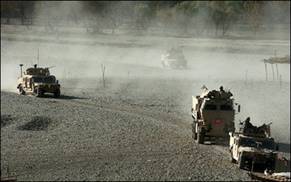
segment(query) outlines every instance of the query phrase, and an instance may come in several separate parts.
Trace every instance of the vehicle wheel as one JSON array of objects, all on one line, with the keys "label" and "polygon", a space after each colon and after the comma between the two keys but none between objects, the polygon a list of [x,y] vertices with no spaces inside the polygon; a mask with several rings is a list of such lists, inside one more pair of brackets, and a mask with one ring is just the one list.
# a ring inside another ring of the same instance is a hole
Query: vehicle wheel
[{"label": "vehicle wheel", "polygon": [[39,88],[37,88],[36,93],[36,97],[41,97],[43,95],[43,91]]},{"label": "vehicle wheel", "polygon": [[238,166],[240,169],[244,169],[244,159],[242,155],[240,154],[238,161]]},{"label": "vehicle wheel", "polygon": [[60,90],[59,89],[55,91],[57,92],[54,92],[54,97],[56,98],[60,96]]},{"label": "vehicle wheel", "polygon": [[193,123],[192,126],[192,137],[195,141],[197,138],[197,134],[195,130],[196,126],[197,125]]},{"label": "vehicle wheel", "polygon": [[204,129],[202,128],[200,132],[197,133],[197,140],[198,144],[203,144],[204,143],[204,139],[205,133]]},{"label": "vehicle wheel", "polygon": [[230,151],[230,155],[229,159],[231,163],[235,163],[235,159],[233,157],[231,152]]},{"label": "vehicle wheel", "polygon": [[25,92],[22,87],[19,87],[19,94],[24,95],[25,95]]}]

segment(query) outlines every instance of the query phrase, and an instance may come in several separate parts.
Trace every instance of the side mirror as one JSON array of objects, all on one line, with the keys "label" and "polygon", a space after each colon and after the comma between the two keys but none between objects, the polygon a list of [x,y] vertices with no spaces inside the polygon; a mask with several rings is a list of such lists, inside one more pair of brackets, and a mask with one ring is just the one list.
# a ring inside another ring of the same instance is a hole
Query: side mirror
[{"label": "side mirror", "polygon": [[239,104],[238,106],[238,112],[240,112],[240,108],[241,108]]},{"label": "side mirror", "polygon": [[57,85],[59,82],[57,79],[56,81]]}]

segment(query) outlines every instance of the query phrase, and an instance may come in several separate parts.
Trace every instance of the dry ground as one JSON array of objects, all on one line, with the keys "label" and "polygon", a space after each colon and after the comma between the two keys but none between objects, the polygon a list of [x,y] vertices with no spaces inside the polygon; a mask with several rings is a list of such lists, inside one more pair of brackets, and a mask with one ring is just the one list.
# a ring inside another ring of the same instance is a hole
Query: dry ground
[{"label": "dry ground", "polygon": [[[198,145],[192,141],[191,136],[189,104],[182,104],[185,94],[191,94],[186,88],[188,84],[195,88],[191,83],[161,80],[147,79],[142,80],[138,79],[131,80],[109,79],[106,90],[100,86],[93,89],[88,89],[83,85],[82,89],[66,89],[74,80],[68,80],[64,81],[63,97],[56,99],[50,97],[38,98],[30,96],[20,96],[15,93],[7,92],[1,92],[1,123],[6,120],[6,125],[1,128],[1,170],[4,176],[8,164],[11,173],[17,175],[19,180],[208,180],[249,180],[246,172],[238,169],[236,165],[229,162],[227,148],[220,145]],[[118,88],[110,88],[120,82]]]},{"label": "dry ground", "polygon": [[[290,67],[278,66],[283,78],[281,84],[278,80],[265,82],[264,66],[261,60],[272,55],[275,48],[280,56],[289,53],[290,42],[286,41],[221,40],[135,37],[104,37],[100,36],[90,37],[60,37],[32,35],[10,34],[1,34],[1,177],[7,175],[7,165],[11,174],[17,175],[18,180],[207,180],[250,180],[245,171],[239,170],[235,164],[231,164],[228,159],[227,147],[220,145],[196,145],[191,138],[191,116],[190,112],[192,95],[199,94],[201,86],[205,85],[210,89],[218,89],[220,85],[231,90],[236,101],[242,105],[241,113],[236,115],[236,124],[250,115],[254,124],[259,125],[272,120],[272,134],[277,142],[281,142],[285,153],[290,156],[290,88]],[[23,63],[29,66],[36,63],[37,48],[40,48],[40,66],[57,66],[50,71],[58,77],[62,87],[62,97],[58,99],[49,97],[37,98],[30,96],[21,96],[15,93],[16,79],[19,73],[18,64]],[[165,70],[161,68],[160,55],[172,44],[184,45],[183,50],[190,67],[186,70]],[[100,64],[106,64],[106,88],[102,88]]]}]

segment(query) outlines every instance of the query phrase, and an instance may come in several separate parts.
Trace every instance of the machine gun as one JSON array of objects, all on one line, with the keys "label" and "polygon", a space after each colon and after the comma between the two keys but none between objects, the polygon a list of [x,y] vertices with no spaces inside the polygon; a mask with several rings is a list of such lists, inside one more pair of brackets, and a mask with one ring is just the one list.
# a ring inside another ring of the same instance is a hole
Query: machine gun
[{"label": "machine gun", "polygon": [[240,123],[241,126],[240,127],[239,132],[245,135],[249,136],[266,137],[270,137],[271,135],[270,129],[270,125],[273,123],[271,122],[267,124],[264,124],[258,127],[251,124],[250,121],[250,117],[248,117],[245,121],[241,122]]}]

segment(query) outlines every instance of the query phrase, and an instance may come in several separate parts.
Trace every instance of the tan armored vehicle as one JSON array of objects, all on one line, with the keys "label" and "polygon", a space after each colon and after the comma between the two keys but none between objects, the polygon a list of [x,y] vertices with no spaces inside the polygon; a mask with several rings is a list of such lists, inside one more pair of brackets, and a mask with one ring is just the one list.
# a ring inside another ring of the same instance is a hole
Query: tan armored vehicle
[{"label": "tan armored vehicle", "polygon": [[163,68],[180,69],[186,69],[187,67],[187,62],[183,54],[182,49],[178,47],[179,48],[173,48],[169,50],[164,54],[162,54],[161,59],[162,64]]},{"label": "tan armored vehicle", "polygon": [[[203,93],[199,96],[195,96],[197,97],[192,96],[192,119],[193,117],[192,129],[193,139],[199,143],[199,144],[203,144],[206,136],[208,139],[227,138],[230,131],[234,131],[235,127],[234,126],[235,112],[234,105],[234,100],[230,91],[227,92],[223,90],[223,87],[220,87],[220,91],[214,90],[210,91],[203,85]],[[238,104],[238,112],[240,111],[240,107]]]},{"label": "tan armored vehicle", "polygon": [[274,140],[270,135],[270,124],[266,125],[265,124],[259,127],[256,127],[251,124],[248,117],[241,125],[240,131],[235,133],[231,132],[229,133],[230,137],[229,147],[230,153],[230,158],[233,163],[238,163],[239,168],[244,169],[260,171],[268,170],[275,171],[275,164],[277,156],[277,152],[274,150],[278,149],[277,145],[275,144]]},{"label": "tan armored vehicle", "polygon": [[36,64],[32,67],[27,69],[23,74],[22,69],[23,64],[20,64],[21,74],[19,78],[18,79],[17,90],[18,88],[19,93],[23,95],[28,94],[36,95],[38,97],[43,96],[45,92],[46,93],[53,93],[55,98],[60,96],[60,85],[56,79],[55,75],[50,75],[49,68],[38,68]]}]

